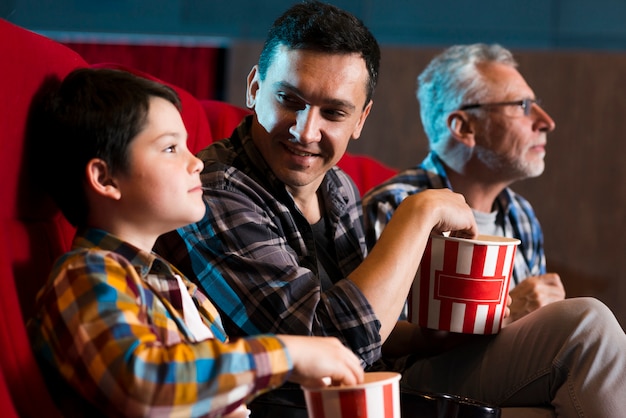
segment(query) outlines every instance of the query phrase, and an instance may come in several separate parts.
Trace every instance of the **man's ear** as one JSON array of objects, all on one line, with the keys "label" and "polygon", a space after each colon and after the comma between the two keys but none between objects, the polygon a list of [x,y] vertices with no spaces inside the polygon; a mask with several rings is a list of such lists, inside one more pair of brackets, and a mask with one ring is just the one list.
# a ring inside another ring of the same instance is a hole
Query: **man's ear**
[{"label": "man's ear", "polygon": [[106,162],[98,158],[93,158],[87,163],[86,170],[86,181],[89,188],[97,194],[117,200],[121,197],[121,192],[118,187],[117,183],[111,174],[110,169],[106,163]]},{"label": "man's ear", "polygon": [[363,127],[367,118],[370,113],[371,109],[373,105],[373,100],[370,100],[366,107],[365,107],[356,123],[355,128],[352,134],[351,138],[356,140],[360,137]]},{"label": "man's ear", "polygon": [[258,69],[258,65],[254,65],[247,77],[246,102],[246,107],[250,109],[254,108],[256,101],[256,96],[259,86],[260,79]]},{"label": "man's ear", "polygon": [[447,120],[447,125],[451,135],[454,139],[464,144],[469,147],[473,147],[475,144],[473,121],[466,112],[460,111],[454,111],[449,114]]}]

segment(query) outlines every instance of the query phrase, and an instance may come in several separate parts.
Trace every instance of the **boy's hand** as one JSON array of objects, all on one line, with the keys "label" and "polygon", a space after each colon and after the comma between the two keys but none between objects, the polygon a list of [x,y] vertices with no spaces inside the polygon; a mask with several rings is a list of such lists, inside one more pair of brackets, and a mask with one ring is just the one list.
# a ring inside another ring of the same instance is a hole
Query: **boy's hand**
[{"label": "boy's hand", "polygon": [[289,380],[310,387],[323,387],[329,384],[336,385],[353,385],[363,382],[364,373],[359,360],[357,356],[333,337],[317,337],[280,335],[278,336],[288,349],[293,362],[294,370]]}]

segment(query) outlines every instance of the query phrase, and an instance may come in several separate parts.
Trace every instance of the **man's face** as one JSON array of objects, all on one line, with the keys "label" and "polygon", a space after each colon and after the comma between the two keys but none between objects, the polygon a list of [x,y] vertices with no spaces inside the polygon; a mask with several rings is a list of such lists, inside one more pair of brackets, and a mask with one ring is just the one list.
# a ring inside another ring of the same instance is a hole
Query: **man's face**
[{"label": "man's face", "polygon": [[[475,155],[489,171],[491,175],[496,175],[499,180],[512,181],[539,176],[544,170],[545,164],[544,159],[548,132],[554,130],[555,124],[549,115],[537,104],[533,104],[529,114],[525,115],[522,106],[496,106],[481,109],[482,114],[476,124],[476,146],[474,150]],[[519,72],[513,67],[501,64],[489,64],[481,67],[480,69],[489,86],[490,94],[481,102],[488,103],[515,101],[526,99],[535,99],[534,93]]]},{"label": "man's face", "polygon": [[256,112],[252,130],[253,141],[277,177],[286,184],[292,194],[315,193],[325,174],[344,154],[350,140],[358,138],[371,107],[372,101],[365,106],[368,74],[364,60],[357,54],[333,54],[304,50],[291,50],[283,46],[279,46],[272,63],[268,68],[265,80],[261,80],[256,65],[248,77],[247,104]]}]

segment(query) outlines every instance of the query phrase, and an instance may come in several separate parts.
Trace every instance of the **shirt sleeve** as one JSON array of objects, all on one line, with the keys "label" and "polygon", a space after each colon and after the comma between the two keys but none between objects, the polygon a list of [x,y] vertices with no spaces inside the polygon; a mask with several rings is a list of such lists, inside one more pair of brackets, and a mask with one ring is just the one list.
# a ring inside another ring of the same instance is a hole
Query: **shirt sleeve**
[{"label": "shirt sleeve", "polygon": [[334,286],[322,292],[320,280],[316,275],[315,254],[308,254],[301,238],[292,236],[299,233],[287,208],[266,192],[239,183],[236,187],[213,188],[205,194],[208,205],[207,214],[203,220],[178,230],[178,236],[168,237],[169,247],[167,257],[190,277],[195,277],[222,314],[224,325],[229,335],[253,335],[259,333],[335,336],[360,357],[365,365],[371,364],[380,357],[380,324],[367,300],[355,284],[345,277],[337,280]]},{"label": "shirt sleeve", "polygon": [[365,231],[366,235],[366,241],[370,251],[380,236],[382,232],[390,220],[393,212],[395,211],[395,207],[388,202],[378,200],[375,195],[369,195],[364,197],[363,206]]},{"label": "shirt sleeve", "polygon": [[[547,270],[546,265],[546,260],[544,248],[544,238],[541,225],[530,203],[520,195],[510,190],[509,191],[511,202],[509,210],[509,217],[516,234],[521,241],[518,251],[523,253],[528,269],[530,275],[537,275],[546,274]],[[527,278],[520,276],[520,280]]]},{"label": "shirt sleeve", "polygon": [[266,335],[225,343],[214,338],[192,343],[181,330],[181,318],[144,283],[134,267],[114,255],[105,256],[88,252],[67,259],[52,277],[51,281],[38,298],[38,330],[40,338],[35,347],[82,396],[114,415],[145,416],[216,416],[232,410],[261,392],[284,383],[291,369],[291,361],[281,341],[277,337]]},{"label": "shirt sleeve", "polygon": [[408,196],[419,191],[413,185],[405,185],[401,183],[396,184],[389,181],[369,191],[363,198],[364,226],[365,224],[366,242],[370,250],[374,245],[391,219],[392,215],[403,200]]},{"label": "shirt sleeve", "polygon": [[[391,219],[392,215],[404,199],[411,195],[416,194],[428,189],[451,188],[442,168],[431,161],[435,157],[430,157],[418,166],[403,170],[383,183],[368,191],[363,198],[363,207],[366,238],[367,246],[371,249],[376,242]],[[424,164],[431,169],[425,169]]]}]

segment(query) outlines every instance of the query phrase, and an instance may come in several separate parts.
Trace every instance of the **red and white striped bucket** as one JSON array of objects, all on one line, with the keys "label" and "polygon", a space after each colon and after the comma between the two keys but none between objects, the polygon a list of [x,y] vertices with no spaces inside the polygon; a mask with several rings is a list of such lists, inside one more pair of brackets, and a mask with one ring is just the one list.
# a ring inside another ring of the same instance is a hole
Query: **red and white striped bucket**
[{"label": "red and white striped bucket", "polygon": [[365,374],[365,380],[362,384],[351,386],[331,386],[320,388],[304,388],[307,410],[309,418],[400,418],[400,403],[399,386],[400,374],[392,372],[371,372]]},{"label": "red and white striped bucket", "polygon": [[421,264],[409,295],[408,316],[411,321],[427,328],[463,333],[478,334],[494,334],[500,331],[514,264],[516,247],[521,242],[516,239],[483,235],[473,239],[454,238],[433,234],[429,239]]}]

